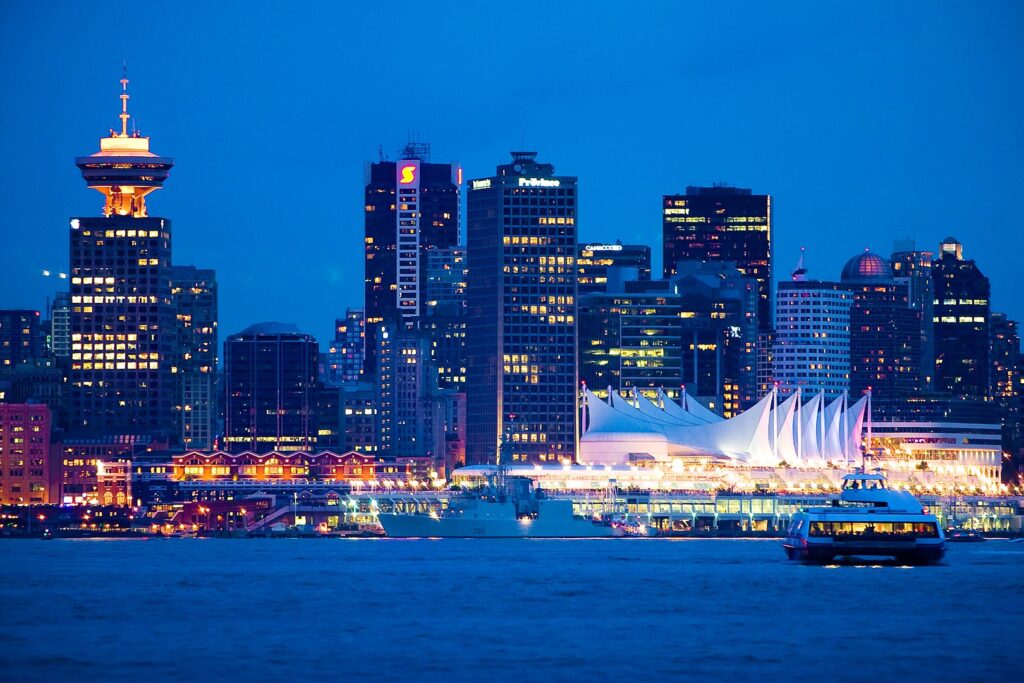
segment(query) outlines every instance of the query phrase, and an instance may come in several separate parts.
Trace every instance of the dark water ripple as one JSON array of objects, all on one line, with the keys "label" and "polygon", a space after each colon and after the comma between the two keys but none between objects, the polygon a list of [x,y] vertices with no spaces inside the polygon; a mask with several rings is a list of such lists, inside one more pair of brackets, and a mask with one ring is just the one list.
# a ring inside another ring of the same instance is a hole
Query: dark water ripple
[{"label": "dark water ripple", "polygon": [[861,566],[807,567],[786,562],[776,542],[732,540],[649,540],[571,541],[187,540],[7,541],[0,543],[0,681],[302,681],[346,680],[397,681],[597,681],[746,679],[754,677],[790,681],[992,681],[1020,674],[1019,625],[1024,622],[1024,545],[997,541],[952,547],[944,565],[936,567]]}]

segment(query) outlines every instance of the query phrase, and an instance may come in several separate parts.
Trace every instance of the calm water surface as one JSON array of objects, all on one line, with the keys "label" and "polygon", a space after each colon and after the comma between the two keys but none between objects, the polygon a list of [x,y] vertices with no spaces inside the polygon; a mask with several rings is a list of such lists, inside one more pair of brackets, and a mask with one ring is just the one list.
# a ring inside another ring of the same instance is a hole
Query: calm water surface
[{"label": "calm water surface", "polygon": [[0,624],[0,681],[26,681],[406,681],[440,680],[527,681],[726,680],[756,676],[789,681],[1008,681],[1021,674],[1021,629],[1024,622],[1024,544],[1001,541],[953,546],[941,567],[854,566],[808,567],[786,562],[777,541],[620,539],[600,541],[506,540],[73,540],[0,542]]}]

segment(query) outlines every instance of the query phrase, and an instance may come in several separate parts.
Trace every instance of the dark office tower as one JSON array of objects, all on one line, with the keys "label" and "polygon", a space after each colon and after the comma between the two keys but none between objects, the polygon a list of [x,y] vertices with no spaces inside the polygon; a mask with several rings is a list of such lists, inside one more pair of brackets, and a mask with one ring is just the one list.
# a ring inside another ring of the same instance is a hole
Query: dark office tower
[{"label": "dark office tower", "polygon": [[412,457],[428,455],[429,443],[428,434],[429,392],[433,378],[429,361],[428,339],[417,330],[407,330],[399,326],[385,324],[378,328],[376,349],[378,361],[377,374],[378,440],[381,455],[387,457]]},{"label": "dark office tower", "polygon": [[934,306],[933,317],[935,344],[935,390],[952,393],[957,396],[981,398],[989,396],[991,364],[990,357],[990,286],[988,278],[983,275],[974,262],[963,258],[962,244],[950,236],[940,244],[940,253],[933,265]]},{"label": "dark office tower", "polygon": [[850,392],[855,400],[871,388],[873,411],[880,417],[897,413],[899,404],[921,391],[921,370],[919,364],[922,356],[921,311],[911,304],[907,279],[896,280],[888,260],[866,251],[851,258],[842,269],[841,281],[853,294],[853,303],[850,313]]},{"label": "dark office tower", "polygon": [[733,417],[757,402],[758,297],[759,285],[756,279],[743,275],[732,262],[679,261],[676,267],[676,273],[670,280],[674,291],[680,295],[682,381],[690,395],[725,417]]},{"label": "dark office tower", "polygon": [[365,327],[365,313],[363,309],[348,308],[343,319],[335,319],[335,336],[328,353],[328,362],[325,380],[334,387],[343,383],[359,381],[362,376],[366,350]]},{"label": "dark office tower", "polygon": [[52,355],[61,359],[66,359],[70,357],[71,347],[70,327],[71,305],[70,292],[58,292],[55,297],[50,307],[49,351]]},{"label": "dark office tower", "polygon": [[196,268],[192,266],[174,266],[171,270],[171,294],[176,318],[172,373],[176,384],[175,399],[175,414],[177,419],[178,441],[187,449],[206,450],[212,447],[216,430],[217,408],[218,403],[215,391],[215,375],[218,363],[218,303],[216,278],[213,270]]},{"label": "dark office tower", "polygon": [[260,323],[227,338],[224,346],[225,398],[225,441],[229,451],[305,451],[314,448],[316,443],[315,407],[319,345],[312,336],[299,332],[295,326],[278,323]]},{"label": "dark office tower", "polygon": [[1009,320],[1004,313],[991,313],[992,359],[992,395],[1000,408],[1003,430],[1003,449],[1005,453],[1018,454],[1022,445],[1021,420],[1022,414],[1021,375],[1022,371],[1020,341],[1017,321]]},{"label": "dark office tower", "polygon": [[473,181],[468,199],[469,320],[467,335],[467,464],[494,463],[500,439],[508,432],[512,460],[541,463],[574,460],[578,429],[575,306],[577,235],[577,178],[555,175],[554,166],[536,161],[536,152],[512,152],[512,162],[498,167],[495,176]]},{"label": "dark office tower", "polygon": [[376,372],[375,340],[378,327],[383,323],[414,327],[423,313],[424,293],[426,282],[426,255],[430,250],[450,248],[458,244],[459,238],[461,168],[456,163],[438,164],[429,162],[429,144],[410,144],[403,150],[399,161],[382,161],[367,165],[365,193],[365,246],[364,274],[367,346],[364,370],[368,375]]},{"label": "dark office tower", "polygon": [[917,251],[912,240],[902,240],[894,243],[894,251],[890,258],[890,264],[896,282],[906,282],[910,305],[921,314],[921,330],[920,385],[923,391],[930,391],[933,385],[935,364],[934,347],[934,326],[933,319],[934,297],[932,269],[933,253],[926,251]]},{"label": "dark office tower", "polygon": [[157,434],[169,437],[173,432],[174,383],[171,375],[174,315],[170,294],[171,221],[147,215],[146,196],[163,186],[174,160],[151,153],[149,138],[127,130],[127,79],[122,79],[122,104],[120,132],[115,131],[100,140],[100,152],[75,159],[87,186],[104,194],[103,216],[74,218],[70,220],[71,298],[71,359],[70,374],[72,430],[101,435],[130,434]]},{"label": "dark office tower", "polygon": [[429,342],[429,359],[436,372],[436,384],[438,388],[460,391],[464,388],[466,377],[466,338],[467,316],[466,293],[468,273],[466,254],[463,246],[459,248],[432,250],[427,255],[426,313],[420,325]]},{"label": "dark office tower", "polygon": [[44,356],[44,340],[40,327],[40,312],[31,310],[0,310],[0,369],[8,368],[13,366],[33,364]]},{"label": "dark office tower", "polygon": [[[650,398],[655,398],[656,390],[663,389],[673,398],[679,395],[682,381],[679,339],[682,333],[679,296],[672,291],[667,281],[648,282],[641,292],[632,287],[637,282],[626,282],[614,277],[616,268],[612,268],[611,289],[606,292],[594,292],[580,296],[578,302],[579,348],[579,380],[597,395],[606,399],[608,388],[622,393],[634,387]],[[661,284],[660,291],[655,291],[655,284]]]},{"label": "dark office tower", "polygon": [[743,274],[756,279],[759,287],[758,322],[761,331],[771,329],[772,246],[771,195],[754,195],[750,189],[721,186],[709,187],[688,187],[685,195],[665,195],[663,202],[663,266],[665,277],[674,276],[676,263],[682,260],[732,262]]},{"label": "dark office tower", "polygon": [[619,240],[612,244],[594,243],[579,245],[577,258],[578,290],[579,297],[589,293],[608,291],[608,268],[636,268],[638,281],[647,281],[651,280],[651,248],[646,245],[623,245]]}]

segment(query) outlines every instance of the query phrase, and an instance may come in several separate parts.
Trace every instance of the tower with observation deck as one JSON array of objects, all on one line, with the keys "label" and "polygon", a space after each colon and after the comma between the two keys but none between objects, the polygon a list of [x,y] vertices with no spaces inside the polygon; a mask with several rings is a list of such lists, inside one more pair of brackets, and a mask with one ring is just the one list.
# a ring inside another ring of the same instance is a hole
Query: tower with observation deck
[{"label": "tower with observation deck", "polygon": [[101,139],[99,152],[75,159],[87,186],[103,194],[105,201],[100,216],[70,218],[71,365],[69,378],[73,432],[98,436],[159,435],[174,440],[175,387],[172,372],[175,313],[171,297],[171,223],[167,219],[149,216],[146,199],[166,181],[174,160],[150,152],[150,139],[133,130],[129,133],[128,78],[121,78],[120,127]]}]

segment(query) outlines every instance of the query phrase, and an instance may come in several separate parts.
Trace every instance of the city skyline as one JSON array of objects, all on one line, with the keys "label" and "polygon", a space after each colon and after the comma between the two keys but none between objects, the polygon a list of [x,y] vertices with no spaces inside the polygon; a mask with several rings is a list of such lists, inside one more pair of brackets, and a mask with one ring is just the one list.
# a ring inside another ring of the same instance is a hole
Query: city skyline
[{"label": "city skyline", "polygon": [[[1006,212],[999,202],[1024,180],[1017,158],[1023,140],[1012,119],[1023,95],[1002,85],[1024,60],[1012,30],[1022,11],[1017,6],[994,6],[982,16],[956,7],[919,14],[912,5],[885,9],[885,18],[847,16],[839,9],[806,17],[795,7],[780,15],[752,6],[738,18],[695,7],[654,6],[625,15],[591,15],[578,33],[569,32],[572,10],[558,7],[544,26],[528,25],[528,15],[510,16],[504,26],[479,33],[488,16],[437,10],[452,15],[443,34],[420,35],[350,8],[325,7],[316,26],[286,19],[275,39],[257,49],[251,41],[281,18],[258,6],[233,26],[234,12],[216,7],[198,29],[181,14],[159,22],[160,11],[142,6],[133,12],[147,32],[114,34],[103,53],[77,50],[75,36],[103,30],[104,17],[83,7],[4,7],[1,83],[18,104],[0,113],[5,130],[36,133],[10,136],[1,189],[8,215],[7,245],[0,259],[0,286],[8,307],[38,309],[67,282],[44,278],[40,271],[67,272],[66,231],[70,216],[98,214],[97,196],[84,190],[72,161],[118,122],[121,60],[128,62],[134,124],[178,164],[153,213],[175,219],[175,263],[195,263],[218,270],[222,336],[266,320],[294,323],[327,345],[335,318],[360,302],[362,215],[361,180],[365,163],[377,160],[377,144],[394,160],[410,132],[433,147],[432,162],[459,161],[467,178],[483,177],[513,149],[525,146],[580,178],[580,240],[659,244],[661,195],[720,180],[772,195],[777,281],[805,244],[811,277],[835,281],[843,262],[866,247],[884,256],[895,239],[916,236],[917,248],[933,251],[947,234],[962,240],[992,283],[994,309],[1020,320],[1023,305],[1012,297],[1020,234],[998,226]],[[507,82],[488,86],[482,78],[521,32],[551,49],[547,56],[518,61]],[[401,93],[393,93],[389,76],[409,53],[425,77]],[[632,35],[651,35],[642,47],[603,54],[595,49],[621,28],[625,45]],[[290,194],[277,173],[296,164],[307,170],[302,193]],[[147,45],[187,38],[190,51],[153,51]],[[481,84],[470,94],[458,94],[452,85],[467,78]],[[289,145],[297,130],[309,134],[315,144]],[[703,26],[679,39],[667,26]],[[578,70],[565,73],[545,66],[560,59]],[[711,49],[730,36],[727,52]],[[223,34],[239,49],[224,51]]]}]

